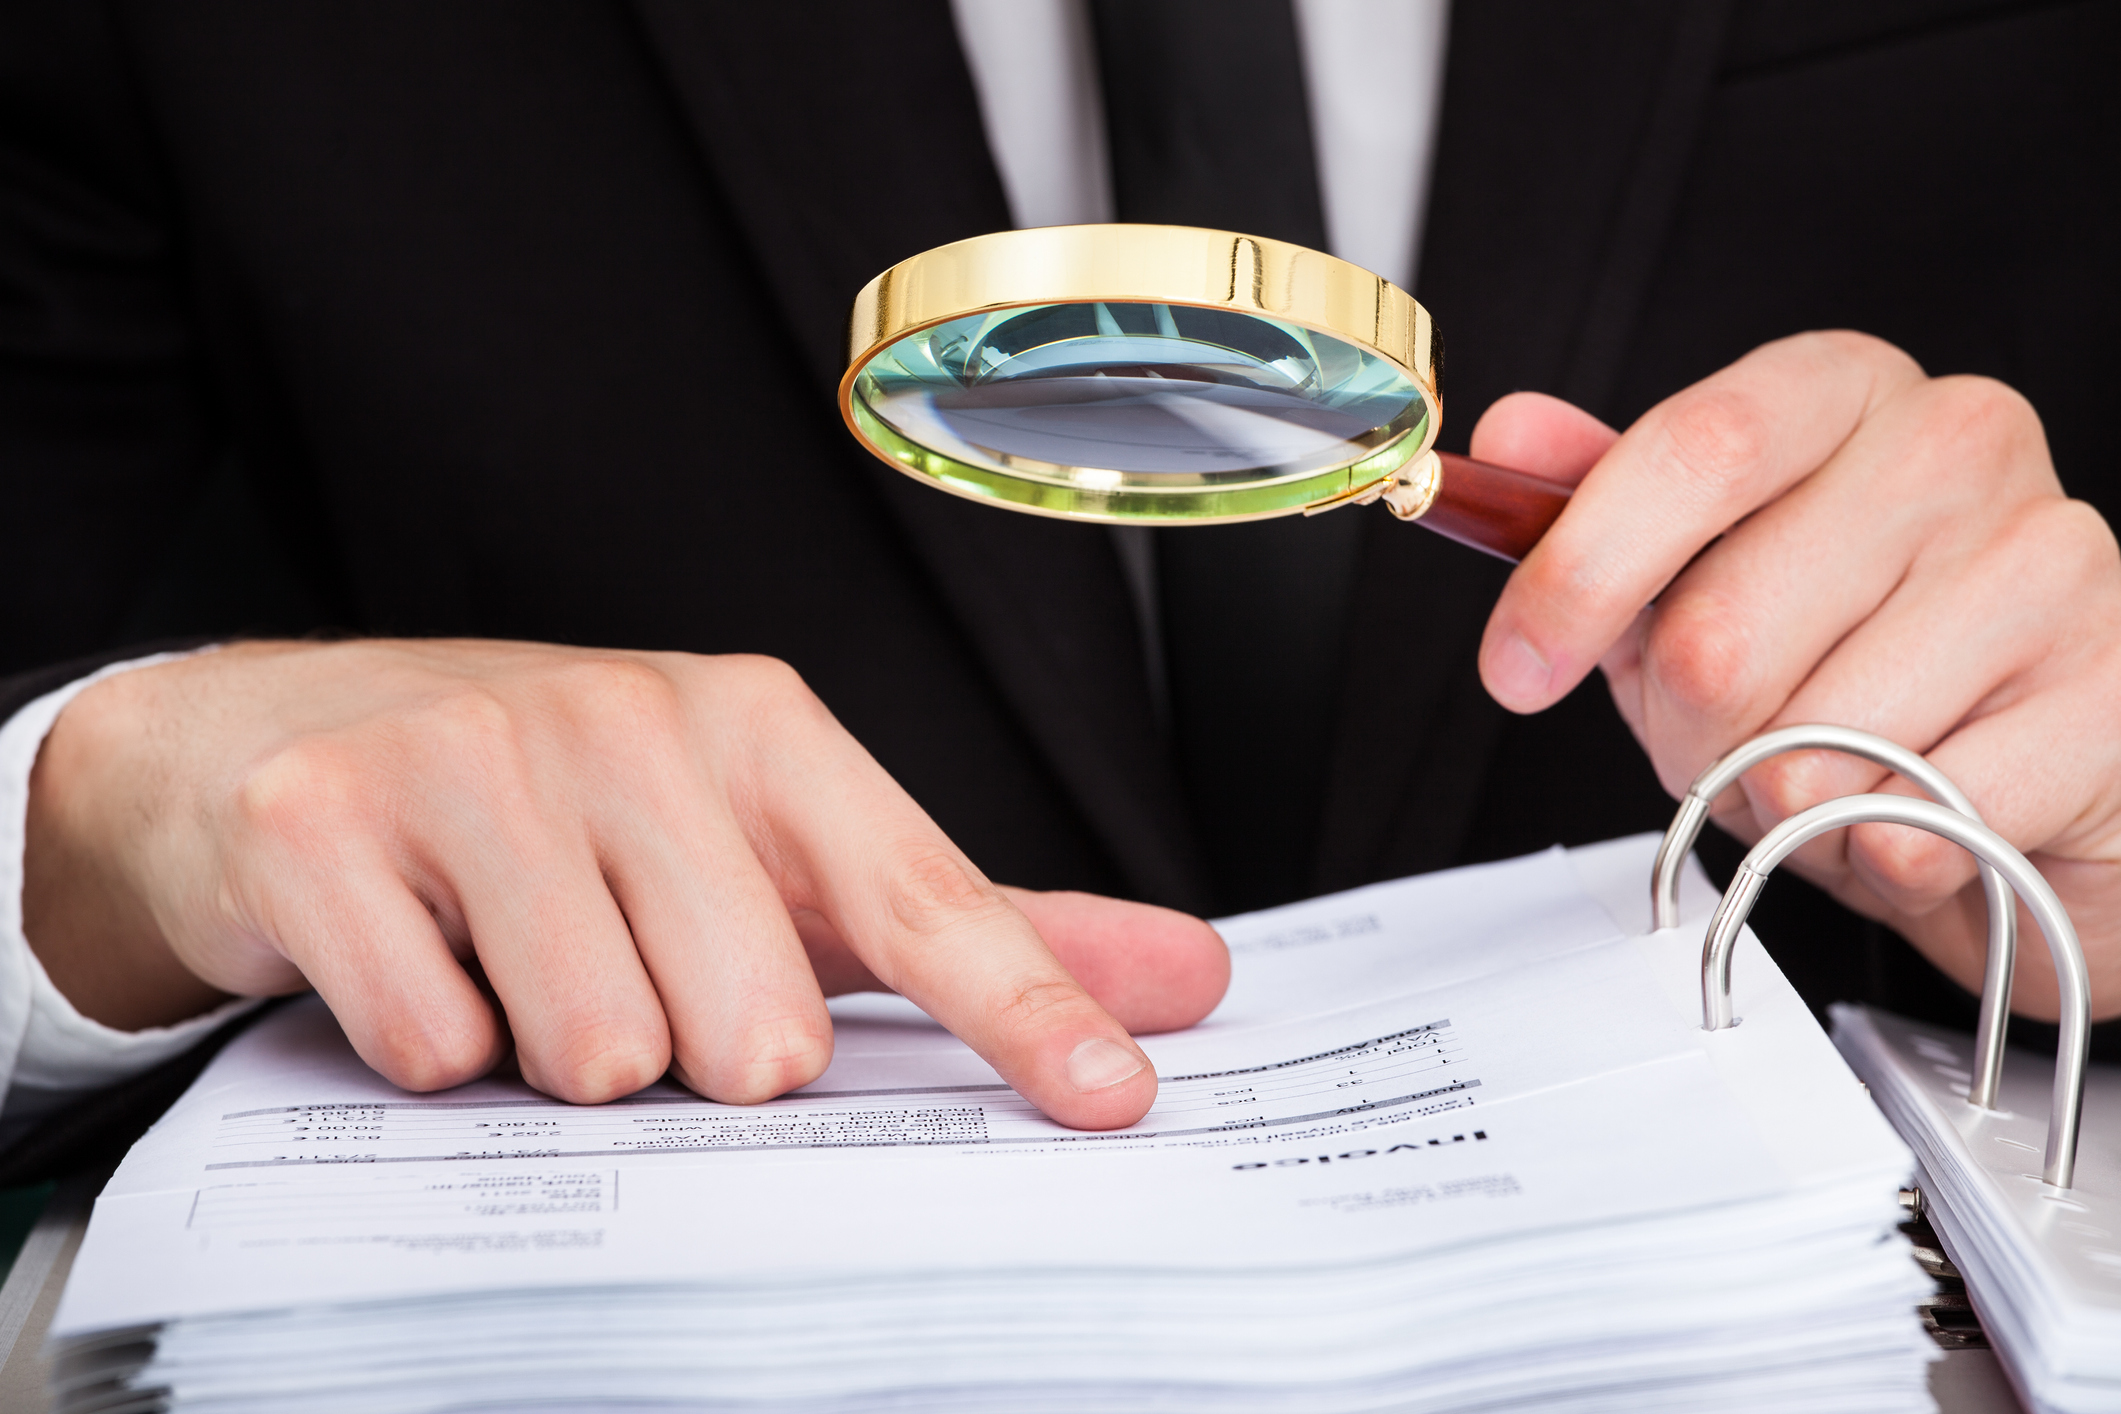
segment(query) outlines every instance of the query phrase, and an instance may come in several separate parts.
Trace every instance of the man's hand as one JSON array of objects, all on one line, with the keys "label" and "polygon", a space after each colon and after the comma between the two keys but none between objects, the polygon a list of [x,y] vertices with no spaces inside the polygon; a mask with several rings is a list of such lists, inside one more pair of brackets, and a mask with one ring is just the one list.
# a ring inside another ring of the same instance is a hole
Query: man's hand
[{"label": "man's hand", "polygon": [[[1823,332],[1778,341],[1664,402],[1621,435],[1561,401],[1524,393],[1499,400],[1474,430],[1473,456],[1580,485],[1568,510],[1515,573],[1488,623],[1480,664],[1491,693],[1522,713],[1549,706],[1600,664],[1620,710],[1675,797],[1715,757],[1763,729],[1808,721],[1858,726],[1923,752],[1966,791],[1989,824],[2029,856],[2063,898],[2088,950],[2096,1017],[2121,1012],[2121,560],[2112,531],[2090,506],[2064,498],[2034,409],[2008,388],[1983,378],[1928,378],[1904,353],[1865,335]],[[1943,839],[1892,825],[1867,825],[1814,842],[1792,864],[1852,908],[1890,924],[1963,985],[1978,990],[1985,952],[1984,906],[1971,857]],[[1748,842],[1785,817],[1829,797],[1878,788],[1920,794],[1864,761],[1824,752],[1787,755],[1755,769],[1716,807],[1715,820]],[[2022,1010],[2052,1019],[2057,1007],[2053,969],[2037,943],[2022,950],[2013,998]]]},{"label": "man's hand", "polygon": [[316,987],[368,1064],[406,1089],[433,1090],[483,1075],[513,1046],[526,1081],[562,1099],[592,1103],[633,1092],[670,1070],[699,1093],[734,1104],[761,1101],[816,1079],[832,1056],[827,993],[888,985],[960,1035],[1042,1111],[1076,1128],[1122,1127],[1148,1110],[1157,1081],[1128,1032],[1189,1026],[1215,1005],[1228,979],[1227,951],[1205,923],[1166,910],[1079,895],[1002,890],[989,882],[782,664],[764,658],[597,652],[491,641],[243,645],[102,680],[69,704],[43,747],[32,780],[24,902],[26,934],[57,985],[89,1015],[125,1028],[167,1022],[201,1011],[221,994],[266,995]]}]

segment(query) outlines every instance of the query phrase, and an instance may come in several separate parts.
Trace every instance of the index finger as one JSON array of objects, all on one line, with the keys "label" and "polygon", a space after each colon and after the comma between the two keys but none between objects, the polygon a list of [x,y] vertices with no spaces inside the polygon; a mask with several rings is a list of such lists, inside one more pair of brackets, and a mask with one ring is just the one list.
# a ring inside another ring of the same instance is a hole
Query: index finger
[{"label": "index finger", "polygon": [[765,838],[760,852],[792,908],[815,908],[882,983],[911,999],[988,1061],[1013,1088],[1058,1122],[1082,1129],[1111,1129],[1138,1122],[1156,1097],[1154,1069],[1123,1027],[1066,971],[1026,918],[793,677],[773,693],[775,704],[745,752],[739,816]]},{"label": "index finger", "polygon": [[1923,375],[1906,355],[1879,340],[1849,333],[1813,333],[1773,342],[1653,408],[1625,432],[1584,478],[1566,510],[1513,573],[1488,622],[1479,658],[1483,680],[1496,700],[1515,712],[1538,712],[1568,693],[1630,626],[1639,612],[1715,537],[1822,466],[1878,404]]}]

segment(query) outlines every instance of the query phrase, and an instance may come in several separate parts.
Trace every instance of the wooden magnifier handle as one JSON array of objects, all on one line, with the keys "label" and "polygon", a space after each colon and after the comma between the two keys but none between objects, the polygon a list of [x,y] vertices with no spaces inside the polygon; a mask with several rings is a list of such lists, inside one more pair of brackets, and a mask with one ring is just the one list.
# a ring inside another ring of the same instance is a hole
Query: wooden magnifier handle
[{"label": "wooden magnifier handle", "polygon": [[1514,563],[1522,560],[1559,516],[1573,494],[1571,488],[1521,472],[1453,454],[1437,452],[1433,487],[1405,486],[1417,496],[1386,495],[1393,512],[1460,543]]}]

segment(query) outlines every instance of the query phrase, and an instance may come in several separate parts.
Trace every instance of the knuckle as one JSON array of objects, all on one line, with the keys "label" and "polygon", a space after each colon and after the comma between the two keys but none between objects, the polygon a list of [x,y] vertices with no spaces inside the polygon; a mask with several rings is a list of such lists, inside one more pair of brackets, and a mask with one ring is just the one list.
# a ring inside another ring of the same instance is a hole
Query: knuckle
[{"label": "knuckle", "polygon": [[597,1104],[631,1094],[656,1081],[669,1066],[669,1052],[661,1038],[642,1035],[640,1027],[614,1022],[573,1026],[555,1049],[532,1066],[526,1059],[526,1076],[538,1088],[570,1103]]},{"label": "knuckle", "polygon": [[1941,898],[1955,891],[1963,881],[1961,876],[1972,871],[1971,859],[1955,845],[1928,832],[1898,825],[1874,823],[1853,827],[1849,836],[1850,858],[1865,874],[1904,896],[1919,898]]},{"label": "knuckle", "polygon": [[697,1079],[694,1087],[722,1102],[741,1104],[762,1102],[809,1083],[821,1075],[832,1057],[833,1039],[829,1021],[802,1014],[748,1019],[743,1035],[734,1038],[725,1055],[700,1055],[682,1047],[676,1057],[680,1073]]},{"label": "knuckle", "polygon": [[1760,657],[1737,615],[1713,595],[1681,594],[1660,608],[1644,647],[1644,671],[1664,695],[1692,715],[1717,722],[1744,716],[1760,689]]},{"label": "knuckle", "polygon": [[1793,336],[1789,342],[1797,344],[1829,366],[1866,365],[1880,373],[1905,377],[1921,377],[1921,367],[1910,354],[1884,338],[1858,330],[1837,328],[1811,331]]},{"label": "knuckle", "polygon": [[292,845],[315,844],[336,831],[362,806],[361,774],[344,753],[322,739],[303,739],[283,745],[251,764],[238,781],[233,792],[233,808],[238,822],[252,837]]},{"label": "knuckle", "polygon": [[892,920],[909,933],[931,935],[963,920],[968,915],[990,911],[1004,902],[999,890],[976,875],[967,864],[942,845],[927,841],[913,841],[885,851],[883,893]]},{"label": "knuckle", "polygon": [[643,765],[657,775],[667,766],[686,735],[685,705],[679,686],[668,675],[649,663],[619,656],[580,659],[559,670],[555,680],[560,716],[575,740],[589,746],[622,771]]},{"label": "knuckle", "polygon": [[1677,476],[1717,498],[1740,487],[1754,468],[1766,458],[1772,444],[1772,419],[1756,399],[1738,389],[1710,384],[1688,390],[1666,403],[1661,419],[1668,460]]},{"label": "knuckle", "polygon": [[422,705],[414,714],[408,728],[417,754],[426,764],[439,769],[467,769],[484,776],[518,761],[519,735],[514,715],[501,699],[483,687],[459,684]]},{"label": "knuckle", "polygon": [[435,1028],[400,1025],[375,1041],[376,1054],[366,1057],[373,1067],[400,1088],[418,1093],[448,1089],[480,1077],[489,1069],[494,1059],[494,1041],[474,1027]]},{"label": "knuckle", "polygon": [[1059,978],[1042,978],[1021,983],[1004,995],[997,1008],[1000,1020],[1012,1031],[1028,1032],[1040,1025],[1055,1012],[1072,1010],[1080,1006],[1086,998],[1078,985]]},{"label": "knuckle", "polygon": [[675,720],[679,704],[678,690],[666,674],[646,662],[623,656],[598,656],[579,658],[556,670],[555,681],[559,692],[574,711],[586,711],[590,719],[605,727],[616,723],[638,729],[662,729]]},{"label": "knuckle", "polygon": [[1532,595],[1537,602],[1568,606],[1571,613],[1588,620],[1625,619],[1641,607],[1638,594],[1624,574],[1619,574],[1605,547],[1557,537],[1542,545],[1540,556],[1523,572]]},{"label": "knuckle", "polygon": [[1994,379],[1973,375],[1953,375],[1932,380],[1926,387],[1921,412],[1921,438],[1931,460],[1956,469],[1956,474],[1967,486],[1990,486],[1995,484],[2036,485],[2050,491],[2058,489],[2047,452],[2044,425],[2028,400],[2013,388]]},{"label": "knuckle", "polygon": [[1954,439],[1972,436],[1986,443],[2010,443],[2041,435],[2041,423],[2030,402],[2013,388],[1994,379],[1976,375],[1953,375],[1935,379],[1930,392],[1947,420]]},{"label": "knuckle", "polygon": [[2121,561],[2121,545],[2117,545],[2113,529],[2095,508],[2084,502],[2061,498],[2043,498],[2028,505],[2008,520],[2002,531],[2005,552],[2011,563],[2023,569],[2057,577],[2070,585],[2110,578]]},{"label": "knuckle", "polygon": [[718,666],[731,683],[746,695],[768,703],[794,703],[814,701],[814,696],[799,673],[785,661],[765,655],[733,654],[716,659]]},{"label": "knuckle", "polygon": [[1848,793],[1851,784],[1845,779],[1846,764],[1832,752],[1808,750],[1787,752],[1751,769],[1745,776],[1746,793],[1758,816],[1778,822],[1836,795]]},{"label": "knuckle", "polygon": [[792,732],[809,732],[833,722],[829,711],[793,666],[781,660],[763,655],[735,654],[715,658],[718,697],[730,706],[733,719],[756,738],[785,738]]}]

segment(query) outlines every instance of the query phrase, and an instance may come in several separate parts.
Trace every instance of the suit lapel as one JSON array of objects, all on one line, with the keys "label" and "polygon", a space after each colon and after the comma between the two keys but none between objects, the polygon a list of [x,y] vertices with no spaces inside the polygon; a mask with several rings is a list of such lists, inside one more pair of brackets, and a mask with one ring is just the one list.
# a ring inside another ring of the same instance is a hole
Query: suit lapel
[{"label": "suit lapel", "polygon": [[[1444,101],[1417,292],[1447,338],[1445,446],[1463,449],[1475,420],[1495,398],[1516,389],[1545,390],[1603,413],[1675,205],[1720,51],[1729,0],[1637,0],[1593,6],[1560,6],[1532,0],[1485,0],[1453,7]],[[1316,878],[1322,888],[1456,861],[1503,716],[1480,690],[1474,661],[1482,623],[1501,585],[1501,565],[1380,518],[1366,533],[1356,600],[1361,621],[1352,628],[1343,691],[1349,710],[1330,779]]]},{"label": "suit lapel", "polygon": [[1715,78],[1728,27],[1732,0],[1685,0],[1671,18],[1655,82],[1646,88],[1651,100],[1643,121],[1643,134],[1610,217],[1597,270],[1587,289],[1558,394],[1613,421],[1621,415],[1609,405],[1652,277],[1666,241]]},{"label": "suit lapel", "polygon": [[[822,417],[842,369],[844,317],[855,290],[880,271],[921,250],[1011,224],[946,2],[934,0],[888,6],[736,6],[684,0],[635,0],[636,12],[702,154],[732,206],[820,387]],[[1014,708],[1138,895],[1181,906],[1198,906],[1206,890],[1176,776],[1156,732],[1135,619],[1111,539],[1102,530],[996,511],[929,490],[860,454],[849,444]],[[815,42],[821,23],[837,30],[830,45]]]},{"label": "suit lapel", "polygon": [[1519,388],[1582,396],[1598,391],[1588,360],[1623,356],[1626,337],[1613,327],[1630,324],[1663,240],[1720,50],[1729,0],[1636,0],[1581,8],[1528,0],[1487,0],[1454,8],[1445,95],[1419,289],[1449,342],[1446,442],[1461,449],[1479,413],[1499,395]]}]

